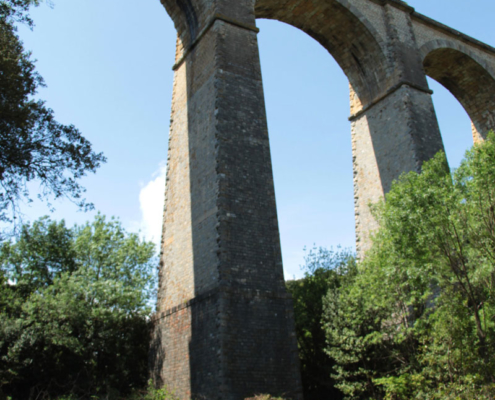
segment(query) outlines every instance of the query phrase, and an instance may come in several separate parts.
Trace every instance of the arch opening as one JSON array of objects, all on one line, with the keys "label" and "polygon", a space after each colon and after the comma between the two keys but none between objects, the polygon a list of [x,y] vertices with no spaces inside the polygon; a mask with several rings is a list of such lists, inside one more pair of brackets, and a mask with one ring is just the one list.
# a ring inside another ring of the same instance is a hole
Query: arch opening
[{"label": "arch opening", "polygon": [[432,98],[442,138],[445,153],[450,167],[454,169],[458,167],[466,152],[473,144],[473,140],[470,134],[472,125],[470,117],[460,102],[454,97],[450,91],[441,84],[431,78],[428,77],[428,85],[434,93]]},{"label": "arch opening", "polygon": [[495,105],[493,102],[493,93],[495,93],[495,80],[488,71],[473,58],[461,51],[451,48],[437,48],[428,53],[424,59],[423,63],[426,74],[446,88],[460,103],[471,119],[473,139],[476,142],[484,139],[489,131],[495,129]]},{"label": "arch opening", "polygon": [[[349,106],[348,80],[339,66],[318,42],[294,27],[271,20],[258,21],[261,31],[258,37],[260,52],[275,186],[285,274],[287,278],[300,277],[302,273],[299,267],[304,261],[304,246],[310,247],[314,244],[326,247],[339,245],[355,249],[355,224],[351,134],[348,120]],[[312,63],[306,62],[309,56],[313,57]]]},{"label": "arch opening", "polygon": [[303,31],[320,43],[333,57],[343,70],[363,105],[369,103],[380,94],[388,74],[387,61],[379,41],[380,36],[359,12],[349,4],[342,5],[343,0],[339,1],[286,0],[282,2],[278,0],[257,0],[255,7],[256,19],[271,19],[286,23]]}]

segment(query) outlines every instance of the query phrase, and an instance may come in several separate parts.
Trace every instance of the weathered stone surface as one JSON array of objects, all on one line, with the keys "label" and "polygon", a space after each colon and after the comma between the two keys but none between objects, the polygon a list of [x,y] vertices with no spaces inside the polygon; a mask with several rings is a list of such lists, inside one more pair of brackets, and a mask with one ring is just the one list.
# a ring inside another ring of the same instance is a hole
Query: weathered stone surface
[{"label": "weathered stone surface", "polygon": [[370,233],[377,227],[368,205],[381,199],[402,172],[421,169],[421,164],[443,147],[425,75],[438,80],[457,97],[472,119],[474,140],[482,140],[488,131],[495,128],[495,50],[415,12],[413,8],[397,0],[162,0],[178,31],[178,35],[170,134],[166,200],[156,323],[150,360],[152,374],[158,384],[165,384],[177,392],[179,399],[240,400],[258,393],[283,394],[295,400],[302,398],[291,297],[285,292],[269,144],[255,24],[256,18],[276,19],[301,29],[322,44],[341,66],[350,82],[351,122],[358,252],[363,255],[370,243]]}]

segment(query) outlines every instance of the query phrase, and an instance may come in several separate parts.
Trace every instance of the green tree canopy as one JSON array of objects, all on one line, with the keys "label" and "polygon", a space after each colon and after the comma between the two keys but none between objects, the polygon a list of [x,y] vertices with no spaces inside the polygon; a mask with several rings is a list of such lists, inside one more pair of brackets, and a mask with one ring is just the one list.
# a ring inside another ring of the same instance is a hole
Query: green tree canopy
[{"label": "green tree canopy", "polygon": [[492,133],[485,143],[475,145],[455,173],[450,173],[443,152],[424,164],[421,175],[413,172],[402,176],[376,210],[381,227],[375,236],[373,246],[359,266],[358,273],[349,285],[329,292],[325,304],[325,326],[329,345],[327,351],[338,363],[335,376],[348,399],[492,399],[495,393],[495,240],[495,138]]},{"label": "green tree canopy", "polygon": [[127,393],[134,387],[141,387],[146,383],[148,342],[150,324],[151,302],[154,295],[156,262],[153,243],[141,241],[137,235],[127,233],[116,219],[108,221],[98,214],[93,222],[70,229],[62,222],[52,222],[46,217],[23,227],[17,241],[4,242],[0,249],[0,387],[15,399],[27,399],[71,393],[84,398],[103,393]]},{"label": "green tree canopy", "polygon": [[35,66],[29,52],[26,52],[16,32],[15,22],[19,22],[33,25],[27,13],[30,6],[39,4],[38,0],[0,0],[0,221],[11,221],[19,214],[19,202],[22,198],[31,200],[27,187],[28,182],[36,180],[40,183],[40,199],[67,197],[81,207],[92,207],[83,198],[84,189],[78,181],[88,172],[94,172],[105,159],[102,154],[93,152],[91,144],[73,125],[65,125],[58,123],[55,119],[53,110],[47,107],[44,101],[35,99],[38,88],[44,86],[43,78],[35,71]]}]

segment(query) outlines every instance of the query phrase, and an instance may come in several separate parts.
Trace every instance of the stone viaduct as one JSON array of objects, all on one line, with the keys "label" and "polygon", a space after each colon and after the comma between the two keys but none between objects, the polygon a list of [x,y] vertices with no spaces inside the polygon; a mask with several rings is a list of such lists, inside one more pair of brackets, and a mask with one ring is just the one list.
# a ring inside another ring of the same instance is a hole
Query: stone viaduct
[{"label": "stone viaduct", "polygon": [[370,232],[375,226],[368,205],[382,197],[389,189],[392,181],[405,171],[419,170],[421,165],[443,147],[426,75],[443,84],[461,103],[471,119],[474,141],[482,140],[495,125],[495,49],[415,12],[413,8],[398,0],[161,0],[178,31],[168,158],[167,187],[157,312],[150,359],[152,375],[157,383],[175,390],[180,399],[240,400],[258,393],[283,394],[295,400],[302,399],[291,297],[285,291],[262,81],[258,51],[256,18],[278,19],[302,30],[319,42],[337,61],[349,79],[350,92],[357,242],[359,253],[366,250]]}]

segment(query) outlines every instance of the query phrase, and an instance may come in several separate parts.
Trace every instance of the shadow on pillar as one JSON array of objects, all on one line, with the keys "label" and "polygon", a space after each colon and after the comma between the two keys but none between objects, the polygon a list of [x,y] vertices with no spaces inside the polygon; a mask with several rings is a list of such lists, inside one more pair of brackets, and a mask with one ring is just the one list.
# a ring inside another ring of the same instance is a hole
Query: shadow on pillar
[{"label": "shadow on pillar", "polygon": [[194,298],[189,302],[190,324],[189,360],[190,380],[190,398],[204,400],[240,400],[263,393],[295,400],[302,400],[302,394],[291,296],[285,291],[273,180],[256,33],[218,20],[187,57],[187,109],[193,258],[194,262]]}]

